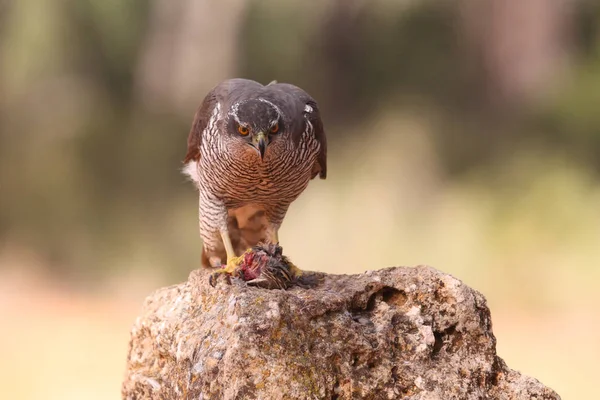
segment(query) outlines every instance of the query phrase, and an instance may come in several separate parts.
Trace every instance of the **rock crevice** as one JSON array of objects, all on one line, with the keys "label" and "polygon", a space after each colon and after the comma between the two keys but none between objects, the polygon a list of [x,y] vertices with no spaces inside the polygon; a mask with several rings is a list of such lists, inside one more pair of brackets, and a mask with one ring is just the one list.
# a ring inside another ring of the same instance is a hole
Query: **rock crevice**
[{"label": "rock crevice", "polygon": [[482,399],[560,399],[557,394],[537,381],[509,369],[496,353],[490,314],[483,296],[451,276],[423,266],[413,268],[397,267],[355,275],[334,275],[318,274],[318,284],[312,289],[294,287],[288,290],[270,290],[251,287],[237,280],[212,287],[208,284],[208,272],[202,269],[192,272],[187,282],[158,290],[146,300],[142,313],[133,326],[122,393],[125,399]]}]

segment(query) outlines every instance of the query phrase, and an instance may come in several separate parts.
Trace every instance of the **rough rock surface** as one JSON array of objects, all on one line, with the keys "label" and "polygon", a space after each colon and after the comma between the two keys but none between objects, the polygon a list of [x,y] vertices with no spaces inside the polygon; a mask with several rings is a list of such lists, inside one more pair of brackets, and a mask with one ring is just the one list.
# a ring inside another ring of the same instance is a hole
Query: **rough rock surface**
[{"label": "rough rock surface", "polygon": [[233,279],[231,286],[222,281],[214,288],[208,284],[208,272],[202,269],[192,272],[187,282],[158,290],[145,301],[142,314],[133,327],[122,394],[125,399],[536,399],[561,399],[557,394],[536,380],[509,369],[496,354],[489,309],[483,296],[453,277],[428,267],[397,267],[355,275],[322,275],[320,283],[313,289],[293,288],[286,290],[273,290],[254,288]]}]

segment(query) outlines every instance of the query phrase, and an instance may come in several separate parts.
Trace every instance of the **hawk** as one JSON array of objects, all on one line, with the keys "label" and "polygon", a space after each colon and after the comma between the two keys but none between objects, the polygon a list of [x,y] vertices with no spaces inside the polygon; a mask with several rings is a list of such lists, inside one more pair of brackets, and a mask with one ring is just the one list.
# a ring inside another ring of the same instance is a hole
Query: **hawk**
[{"label": "hawk", "polygon": [[220,267],[226,262],[222,272],[232,273],[240,262],[244,251],[258,243],[279,244],[278,232],[290,204],[305,190],[310,180],[318,176],[325,180],[327,172],[326,158],[327,152],[326,136],[316,101],[302,89],[291,84],[272,82],[266,86],[254,81],[243,79],[230,79],[219,84],[207,94],[196,113],[188,139],[187,153],[184,160],[184,171],[195,184],[199,192],[199,227],[203,245],[202,259],[204,266]]}]

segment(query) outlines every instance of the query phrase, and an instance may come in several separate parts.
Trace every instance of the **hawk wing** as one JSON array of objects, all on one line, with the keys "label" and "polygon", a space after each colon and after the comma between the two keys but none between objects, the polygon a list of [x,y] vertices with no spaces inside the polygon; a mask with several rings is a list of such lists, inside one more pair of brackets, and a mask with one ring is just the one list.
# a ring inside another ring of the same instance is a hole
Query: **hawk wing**
[{"label": "hawk wing", "polygon": [[315,100],[304,90],[294,85],[285,83],[269,84],[269,86],[281,93],[280,96],[287,96],[292,98],[287,103],[292,111],[292,115],[296,115],[297,111],[303,113],[304,118],[301,122],[300,119],[294,121],[299,124],[294,132],[296,144],[300,139],[302,134],[306,128],[306,120],[313,128],[313,133],[320,146],[319,154],[312,170],[312,179],[319,175],[321,179],[325,179],[327,174],[327,144],[325,131],[318,106]]},{"label": "hawk wing", "polygon": [[187,153],[183,161],[184,165],[192,161],[199,161],[201,155],[200,151],[202,140],[202,136],[212,114],[214,108],[217,102],[217,97],[214,89],[207,94],[203,101],[203,102],[196,112],[190,132],[188,136],[187,145]]},{"label": "hawk wing", "polygon": [[318,174],[321,179],[325,179],[327,174],[327,144],[325,132],[318,107],[316,101],[312,100],[307,101],[307,105],[312,109],[310,112],[306,112],[306,117],[313,127],[313,132],[320,145],[320,150],[317,159],[317,161],[313,167],[313,179]]}]

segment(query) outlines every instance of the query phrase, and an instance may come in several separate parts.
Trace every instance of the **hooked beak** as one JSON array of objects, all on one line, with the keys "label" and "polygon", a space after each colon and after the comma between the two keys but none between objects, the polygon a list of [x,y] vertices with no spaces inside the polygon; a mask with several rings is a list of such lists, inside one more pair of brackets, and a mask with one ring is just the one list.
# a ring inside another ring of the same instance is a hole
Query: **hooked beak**
[{"label": "hooked beak", "polygon": [[258,132],[257,134],[253,136],[253,146],[258,149],[259,152],[261,157],[261,160],[264,159],[264,155],[268,144],[268,136],[263,132]]}]

